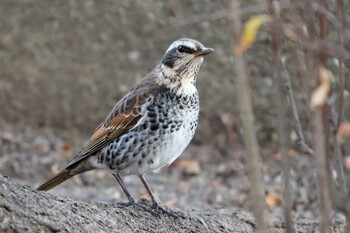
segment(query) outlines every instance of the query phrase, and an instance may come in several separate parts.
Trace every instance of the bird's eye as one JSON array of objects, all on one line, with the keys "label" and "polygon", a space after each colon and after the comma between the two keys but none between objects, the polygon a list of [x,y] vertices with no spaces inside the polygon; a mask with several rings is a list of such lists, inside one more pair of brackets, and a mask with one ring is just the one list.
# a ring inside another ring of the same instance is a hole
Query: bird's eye
[{"label": "bird's eye", "polygon": [[177,50],[181,53],[192,53],[196,51],[186,46],[181,45],[179,46],[178,46]]}]

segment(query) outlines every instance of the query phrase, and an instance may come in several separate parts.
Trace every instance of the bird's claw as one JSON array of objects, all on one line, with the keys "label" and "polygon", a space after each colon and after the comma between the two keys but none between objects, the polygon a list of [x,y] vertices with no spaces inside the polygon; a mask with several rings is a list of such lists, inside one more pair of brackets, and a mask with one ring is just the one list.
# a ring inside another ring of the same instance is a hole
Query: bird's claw
[{"label": "bird's claw", "polygon": [[170,209],[168,210],[160,206],[157,202],[153,202],[152,206],[151,207],[152,210],[156,212],[158,212],[162,214],[167,214],[167,215],[176,219],[180,217],[183,217],[183,213],[182,213],[178,211],[170,210]]},{"label": "bird's claw", "polygon": [[117,203],[118,207],[123,208],[131,206],[133,206],[135,209],[142,210],[144,211],[147,207],[143,205],[140,203],[134,202],[136,201],[132,198],[129,198],[129,201],[127,202],[121,203]]},{"label": "bird's claw", "polygon": [[131,206],[139,210],[148,212],[160,218],[161,214],[165,214],[176,219],[184,216],[183,213],[176,211],[172,210],[168,210],[159,205],[157,202],[153,202],[152,206],[150,207],[146,205],[144,205],[140,203],[134,202],[136,201],[132,198],[129,198],[129,201],[124,203],[117,203],[118,207],[123,208]]}]

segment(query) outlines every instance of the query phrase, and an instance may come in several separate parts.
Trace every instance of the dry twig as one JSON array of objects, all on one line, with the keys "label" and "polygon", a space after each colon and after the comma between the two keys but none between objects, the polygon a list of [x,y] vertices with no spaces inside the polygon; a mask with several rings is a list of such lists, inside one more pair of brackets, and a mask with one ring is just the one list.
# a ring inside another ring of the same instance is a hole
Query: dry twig
[{"label": "dry twig", "polygon": [[278,117],[278,122],[277,129],[279,137],[279,149],[282,156],[283,175],[284,181],[284,194],[283,192],[284,200],[284,217],[286,229],[286,232],[290,233],[294,232],[292,221],[291,210],[291,199],[290,172],[290,166],[288,158],[289,141],[288,137],[288,133],[286,121],[287,117],[286,98],[283,92],[284,86],[284,82],[282,72],[282,66],[280,50],[280,38],[279,33],[281,30],[280,25],[276,19],[279,18],[273,6],[273,2],[271,0],[267,0],[268,10],[271,17],[276,20],[272,23],[271,39],[272,37],[271,46],[274,63],[273,77],[275,82],[276,102]]},{"label": "dry twig", "polygon": [[[329,187],[329,179],[326,148],[326,140],[324,124],[323,106],[326,104],[324,102],[322,106],[315,106],[311,111],[311,127],[313,142],[313,147],[315,151],[316,157],[317,176],[318,184],[319,198],[320,208],[321,224],[320,228],[321,232],[330,232],[330,207],[329,202],[330,198]],[[315,69],[319,63],[319,58],[318,54],[310,48],[308,48],[307,53],[307,61],[309,66],[310,74],[307,78],[309,87],[313,88],[317,85],[321,72]],[[308,2],[306,11],[307,13],[307,25],[309,32],[309,37],[312,42],[317,36],[317,30],[315,25],[316,17],[312,2]]]},{"label": "dry twig", "polygon": [[293,122],[292,120],[294,131],[295,131],[298,138],[297,143],[301,149],[303,153],[314,156],[314,152],[312,148],[306,143],[303,131],[300,120],[299,114],[296,103],[295,98],[294,92],[292,87],[289,73],[285,65],[284,59],[280,59],[282,68],[283,69],[282,73],[282,77],[284,81],[284,88],[289,100],[291,106],[293,117]]},{"label": "dry twig", "polygon": [[[262,183],[260,168],[260,162],[259,147],[257,142],[256,133],[254,125],[254,117],[252,107],[249,82],[245,62],[242,55],[233,52],[234,58],[234,65],[236,72],[236,80],[237,88],[236,90],[239,110],[244,132],[244,142],[246,150],[248,173],[250,183],[252,198],[254,201],[253,208],[256,219],[257,227],[258,232],[264,233],[267,232],[267,227],[264,218],[265,214],[264,211],[265,207],[264,202],[264,189]],[[239,37],[241,26],[239,15],[239,3],[235,0],[231,0],[229,3],[229,18],[231,26],[232,38],[233,41]]]}]

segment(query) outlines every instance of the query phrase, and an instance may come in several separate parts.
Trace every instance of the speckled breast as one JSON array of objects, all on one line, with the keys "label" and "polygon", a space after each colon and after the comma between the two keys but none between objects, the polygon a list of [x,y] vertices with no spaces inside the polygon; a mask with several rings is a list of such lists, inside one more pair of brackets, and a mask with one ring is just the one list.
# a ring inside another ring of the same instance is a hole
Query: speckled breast
[{"label": "speckled breast", "polygon": [[197,92],[186,95],[179,95],[175,92],[169,91],[155,97],[144,112],[145,119],[142,123],[117,139],[108,145],[101,153],[98,158],[98,163],[103,163],[116,173],[124,175],[133,174],[141,174],[154,172],[171,163],[180,155],[192,139],[198,123],[199,103]]}]

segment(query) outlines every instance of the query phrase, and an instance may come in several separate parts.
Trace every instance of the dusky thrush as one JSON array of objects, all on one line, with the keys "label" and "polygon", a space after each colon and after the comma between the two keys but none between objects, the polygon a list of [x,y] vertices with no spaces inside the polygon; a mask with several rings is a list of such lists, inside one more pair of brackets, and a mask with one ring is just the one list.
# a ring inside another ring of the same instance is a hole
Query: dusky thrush
[{"label": "dusky thrush", "polygon": [[151,198],[153,203],[151,207],[162,212],[169,213],[159,205],[143,174],[154,172],[172,163],[182,153],[193,137],[198,123],[199,107],[199,101],[196,86],[196,77],[205,55],[212,53],[213,49],[204,47],[200,42],[191,39],[183,38],[173,42],[167,50],[160,61],[151,72],[140,80],[114,107],[107,117],[96,129],[86,144],[74,158],[69,162],[67,166],[54,177],[36,189],[46,191],[51,189],[75,175],[95,169],[105,169],[111,171],[129,200],[128,205],[137,205],[122,180],[121,176],[132,175],[138,175]]}]

